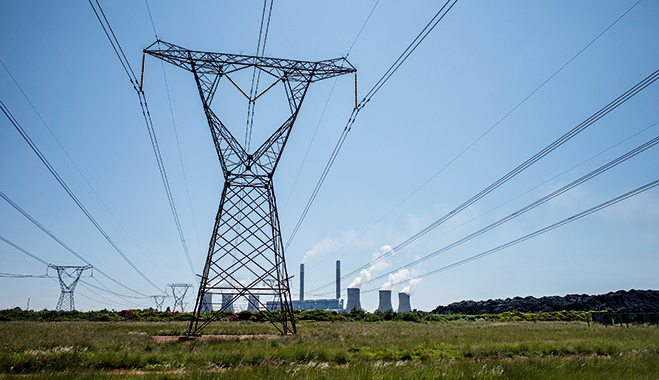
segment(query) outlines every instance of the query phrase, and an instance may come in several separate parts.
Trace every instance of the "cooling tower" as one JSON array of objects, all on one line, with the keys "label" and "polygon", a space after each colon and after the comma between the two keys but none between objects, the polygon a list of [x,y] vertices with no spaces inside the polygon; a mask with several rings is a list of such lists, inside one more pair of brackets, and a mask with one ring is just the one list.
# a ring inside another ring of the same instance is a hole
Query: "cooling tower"
[{"label": "cooling tower", "polygon": [[410,301],[410,294],[401,292],[399,293],[398,294],[399,298],[398,311],[399,313],[412,311]]},{"label": "cooling tower", "polygon": [[380,290],[379,293],[379,305],[378,309],[383,312],[389,311],[393,309],[391,301],[391,290]]},{"label": "cooling tower", "polygon": [[340,267],[340,260],[337,260],[336,263],[336,299],[340,299],[341,298],[340,285],[341,274]]},{"label": "cooling tower", "polygon": [[222,293],[222,310],[227,311],[233,312],[234,311],[233,304],[233,295],[224,293],[223,295]]},{"label": "cooling tower", "polygon": [[357,308],[361,308],[360,299],[360,289],[358,288],[349,288],[347,290],[347,294],[348,298],[347,300],[346,311],[348,312],[352,311],[355,307]]},{"label": "cooling tower", "polygon": [[300,301],[304,301],[304,263],[300,264],[300,294],[299,299]]},{"label": "cooling tower", "polygon": [[251,312],[257,312],[259,309],[259,296],[257,295],[250,295],[248,298],[248,308],[247,310]]},{"label": "cooling tower", "polygon": [[212,294],[210,293],[205,293],[203,297],[201,309],[200,311],[203,312],[211,312],[213,311],[212,300]]}]

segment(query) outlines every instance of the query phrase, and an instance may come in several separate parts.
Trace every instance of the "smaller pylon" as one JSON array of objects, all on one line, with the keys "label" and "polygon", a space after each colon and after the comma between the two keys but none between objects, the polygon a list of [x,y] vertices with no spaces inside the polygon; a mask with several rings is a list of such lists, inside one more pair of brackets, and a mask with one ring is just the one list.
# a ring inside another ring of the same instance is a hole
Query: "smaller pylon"
[{"label": "smaller pylon", "polygon": [[[61,291],[61,293],[56,308],[57,311],[75,311],[74,295],[74,291],[82,275],[85,270],[93,270],[92,265],[80,266],[59,266],[51,264],[47,267],[57,270]],[[73,279],[67,286],[66,279]]]},{"label": "smaller pylon", "polygon": [[188,290],[193,287],[192,284],[176,283],[174,284],[168,284],[167,287],[171,288],[172,294],[174,298],[174,302],[173,311],[175,312],[180,305],[180,311],[184,313],[184,298]]},{"label": "smaller pylon", "polygon": [[161,312],[162,312],[162,308],[166,295],[153,295],[151,296],[150,296],[154,301],[156,305],[156,311]]}]

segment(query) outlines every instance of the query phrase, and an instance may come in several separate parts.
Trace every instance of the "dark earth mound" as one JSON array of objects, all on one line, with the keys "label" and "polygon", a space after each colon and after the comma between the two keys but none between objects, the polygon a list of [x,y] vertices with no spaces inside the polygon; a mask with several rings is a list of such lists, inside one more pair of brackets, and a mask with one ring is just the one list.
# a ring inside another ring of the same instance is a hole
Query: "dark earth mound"
[{"label": "dark earth mound", "polygon": [[599,311],[609,309],[616,312],[659,312],[659,291],[651,290],[633,290],[627,291],[622,290],[601,295],[571,294],[563,297],[557,296],[552,296],[537,298],[530,296],[524,298],[520,297],[482,301],[464,301],[452,303],[447,306],[439,306],[431,313],[442,314],[462,314],[467,315],[496,314],[506,312],[530,312],[534,313],[541,312],[570,311]]}]

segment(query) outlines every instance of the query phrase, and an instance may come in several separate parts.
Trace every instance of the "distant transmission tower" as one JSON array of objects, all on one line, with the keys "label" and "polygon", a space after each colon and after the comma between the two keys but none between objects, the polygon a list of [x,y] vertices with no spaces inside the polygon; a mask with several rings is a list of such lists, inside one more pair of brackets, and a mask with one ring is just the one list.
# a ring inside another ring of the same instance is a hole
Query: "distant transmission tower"
[{"label": "distant transmission tower", "polygon": [[[56,308],[57,311],[75,311],[74,295],[74,291],[82,275],[85,270],[93,270],[92,265],[80,266],[58,266],[50,264],[48,267],[57,270],[61,291],[61,293]],[[70,281],[68,285],[66,280]]]},{"label": "distant transmission tower", "polygon": [[166,297],[166,295],[151,295],[153,296],[149,296],[154,300],[156,307],[156,311],[162,312],[162,306]]},{"label": "distant transmission tower", "polygon": [[[357,71],[343,58],[313,62],[240,55],[193,51],[162,41],[158,41],[145,49],[145,53],[161,59],[193,73],[223,172],[225,182],[195,305],[194,316],[187,335],[198,335],[203,328],[218,317],[221,311],[240,297],[246,297],[251,303],[258,303],[258,309],[266,313],[281,334],[296,333],[289,284],[272,180],[276,168],[310,83]],[[286,90],[291,116],[254,152],[246,151],[220,120],[211,107],[219,82],[225,76],[249,101],[250,107],[262,95],[281,81]],[[250,67],[271,77],[272,84],[262,92],[252,98],[229,76]],[[231,295],[220,309],[209,313],[202,310],[205,294]],[[267,302],[264,297],[272,297],[273,301]]]},{"label": "distant transmission tower", "polygon": [[171,289],[174,300],[173,312],[180,306],[180,311],[184,313],[184,304],[183,302],[189,288],[194,287],[190,284],[177,283],[173,284],[167,284]]}]

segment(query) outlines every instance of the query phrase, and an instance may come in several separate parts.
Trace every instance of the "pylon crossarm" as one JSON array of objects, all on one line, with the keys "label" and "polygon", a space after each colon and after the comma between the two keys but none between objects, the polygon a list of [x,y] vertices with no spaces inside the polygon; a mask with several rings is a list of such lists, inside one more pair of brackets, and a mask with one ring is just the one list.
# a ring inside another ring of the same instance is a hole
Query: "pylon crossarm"
[{"label": "pylon crossarm", "polygon": [[[236,71],[251,67],[255,67],[278,78],[286,78],[291,81],[304,82],[313,82],[355,72],[357,70],[344,58],[338,58],[315,62],[245,55],[206,52],[190,50],[181,47],[164,41],[158,40],[144,50],[144,53],[157,57],[186,70],[191,71],[191,64],[194,63],[199,73],[219,75],[229,74]],[[152,48],[157,45],[165,48]]]}]

